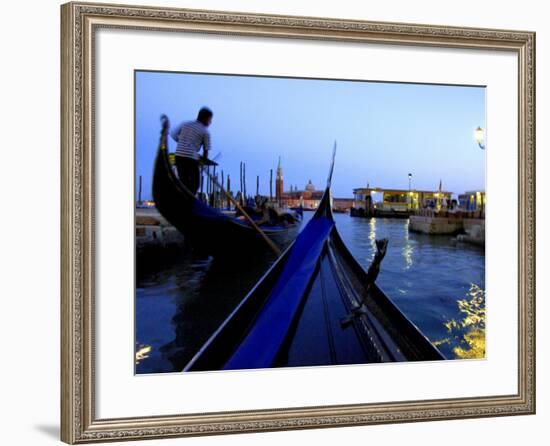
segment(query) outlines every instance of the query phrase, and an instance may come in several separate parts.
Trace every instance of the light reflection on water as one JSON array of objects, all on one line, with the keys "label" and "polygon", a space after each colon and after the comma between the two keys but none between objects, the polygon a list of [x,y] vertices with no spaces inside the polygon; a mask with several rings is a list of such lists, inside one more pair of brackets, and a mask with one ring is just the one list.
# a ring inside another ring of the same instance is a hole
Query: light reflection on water
[{"label": "light reflection on water", "polygon": [[[485,267],[484,251],[476,246],[453,244],[451,236],[430,236],[408,232],[408,220],[353,218],[345,214],[335,214],[338,230],[354,256],[367,269],[375,253],[375,239],[389,238],[388,248],[377,283],[399,307],[448,358],[480,357],[484,355]],[[136,353],[147,346],[151,348],[136,360],[136,373],[154,373],[180,370],[265,271],[274,259],[269,255],[262,261],[244,265],[218,265],[210,259],[194,259],[183,253],[138,271],[136,293]],[[305,212],[303,227],[312,216],[312,212]]]},{"label": "light reflection on water", "polygon": [[405,242],[402,250],[403,256],[405,260],[405,265],[406,263],[405,269],[410,269],[410,268],[413,264],[413,260],[414,248],[413,244],[410,242],[408,228],[405,232]]},{"label": "light reflection on water", "polygon": [[457,304],[461,314],[461,318],[448,320],[445,324],[449,334],[447,338],[437,341],[436,345],[440,346],[446,344],[455,346],[452,349],[456,357],[464,359],[485,358],[485,322],[486,318],[485,297],[485,291],[475,284],[472,284],[469,291],[467,298],[458,301]]},{"label": "light reflection on water", "polygon": [[136,365],[140,363],[140,362],[149,358],[149,353],[151,352],[152,348],[151,346],[147,345],[139,345],[135,354]]}]

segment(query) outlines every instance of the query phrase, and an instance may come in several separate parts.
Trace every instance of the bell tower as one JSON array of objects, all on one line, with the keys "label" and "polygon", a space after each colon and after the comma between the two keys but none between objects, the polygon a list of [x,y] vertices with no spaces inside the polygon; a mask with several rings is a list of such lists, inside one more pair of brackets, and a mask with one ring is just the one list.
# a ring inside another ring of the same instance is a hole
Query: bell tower
[{"label": "bell tower", "polygon": [[281,157],[279,157],[278,165],[276,173],[276,180],[275,184],[276,192],[276,201],[280,204],[282,204],[283,192],[284,191],[283,186],[283,173],[281,163]]}]

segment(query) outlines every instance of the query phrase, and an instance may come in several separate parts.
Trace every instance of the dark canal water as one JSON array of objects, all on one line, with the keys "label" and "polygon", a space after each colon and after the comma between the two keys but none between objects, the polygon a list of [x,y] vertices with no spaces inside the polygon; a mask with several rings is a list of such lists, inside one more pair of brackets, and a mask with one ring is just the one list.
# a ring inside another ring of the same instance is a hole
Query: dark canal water
[{"label": "dark canal water", "polygon": [[[353,218],[346,214],[335,214],[337,227],[348,247],[363,267],[367,269],[375,250],[375,239],[389,238],[389,245],[377,283],[400,308],[442,352],[448,359],[480,357],[484,355],[485,308],[485,258],[483,249],[466,244],[456,243],[451,236],[430,236],[408,232],[408,220]],[[136,294],[136,373],[156,373],[180,371],[187,362],[263,274],[274,258],[268,255],[247,265],[240,263],[219,265],[210,259],[198,259],[185,252],[165,256],[161,259],[138,259]],[[303,227],[313,214],[305,212]]]}]

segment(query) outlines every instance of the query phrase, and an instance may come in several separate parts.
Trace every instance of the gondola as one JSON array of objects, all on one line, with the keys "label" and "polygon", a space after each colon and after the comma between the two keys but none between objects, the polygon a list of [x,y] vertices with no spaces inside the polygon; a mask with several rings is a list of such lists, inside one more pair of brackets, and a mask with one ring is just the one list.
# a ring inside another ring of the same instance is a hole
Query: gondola
[{"label": "gondola", "polygon": [[[153,198],[157,209],[164,218],[184,235],[188,244],[202,253],[233,258],[241,257],[256,252],[263,252],[270,247],[254,227],[244,219],[233,218],[197,199],[176,176],[170,163],[168,150],[167,139],[169,127],[169,121],[166,116],[162,116],[162,125],[161,136],[154,166],[153,179]],[[292,223],[259,225],[263,232],[279,246],[287,245],[295,236],[300,223],[298,219]]]},{"label": "gondola", "polygon": [[399,309],[375,283],[388,240],[377,241],[378,250],[367,272],[362,268],[349,251],[337,231],[332,213],[330,187],[332,168],[321,202],[315,214],[294,242],[271,267],[186,366],[183,371],[223,370],[322,365],[355,364],[406,361],[439,360],[446,359],[439,351]]}]

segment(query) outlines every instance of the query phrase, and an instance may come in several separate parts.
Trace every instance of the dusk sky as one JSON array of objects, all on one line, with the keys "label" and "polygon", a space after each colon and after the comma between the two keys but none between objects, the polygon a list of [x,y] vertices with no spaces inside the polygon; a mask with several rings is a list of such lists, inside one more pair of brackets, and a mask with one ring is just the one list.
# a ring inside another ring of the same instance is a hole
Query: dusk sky
[{"label": "dusk sky", "polygon": [[[478,147],[474,139],[474,129],[479,126],[485,128],[485,87],[474,87],[282,78],[147,72],[139,71],[136,76],[136,185],[139,175],[143,176],[143,199],[150,199],[153,164],[159,140],[161,114],[167,114],[173,127],[185,120],[194,120],[200,107],[207,106],[213,110],[214,116],[210,130],[212,141],[211,157],[221,152],[218,168],[231,175],[232,189],[238,189],[240,160],[246,162],[247,192],[255,193],[256,175],[260,175],[260,193],[269,194],[269,170],[276,171],[278,156],[282,159],[285,191],[296,184],[302,190],[310,178],[318,190],[325,187],[334,141],[338,144],[332,186],[335,197],[352,197],[353,188],[365,186],[408,189],[408,172],[412,173],[412,189],[437,190],[441,178],[444,190],[458,194],[468,190],[485,190],[485,152]],[[169,150],[175,152],[176,142],[170,139]]]}]

